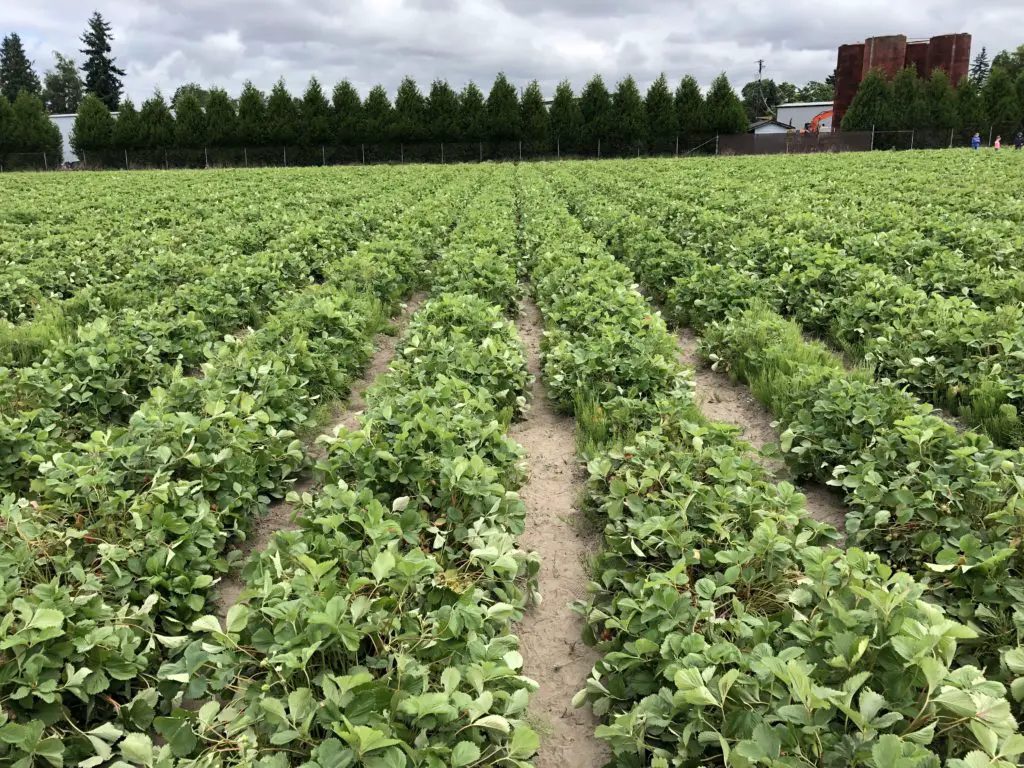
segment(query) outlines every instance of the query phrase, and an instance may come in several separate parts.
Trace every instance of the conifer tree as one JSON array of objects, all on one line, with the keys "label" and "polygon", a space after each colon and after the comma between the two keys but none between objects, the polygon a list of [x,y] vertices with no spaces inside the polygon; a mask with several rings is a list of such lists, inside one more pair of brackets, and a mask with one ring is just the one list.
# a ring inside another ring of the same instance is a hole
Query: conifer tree
[{"label": "conifer tree", "polygon": [[663,72],[651,85],[648,89],[645,100],[645,108],[647,119],[647,133],[651,139],[663,139],[676,136],[678,129],[678,122],[672,95],[669,89],[666,77]]},{"label": "conifer tree", "polygon": [[372,88],[365,101],[363,111],[367,140],[374,143],[384,143],[390,141],[394,131],[394,114],[390,100],[384,87],[378,84]]},{"label": "conifer tree", "polygon": [[674,103],[679,133],[690,138],[707,132],[706,106],[699,84],[693,76],[687,75],[681,81],[674,95]]},{"label": "conifer tree", "polygon": [[4,164],[4,156],[14,151],[15,141],[15,129],[14,112],[13,107],[6,97],[0,92],[0,164]]},{"label": "conifer tree", "polygon": [[114,138],[115,120],[106,106],[95,94],[89,94],[83,100],[78,109],[70,138],[70,144],[76,155],[81,159],[85,153],[109,149],[113,144]]},{"label": "conifer tree", "polygon": [[612,108],[611,97],[600,74],[596,74],[586,85],[580,96],[580,108],[583,120],[583,146],[587,152],[596,151],[599,141],[608,139],[611,131],[612,119]]},{"label": "conifer tree", "polygon": [[487,129],[488,137],[491,141],[511,141],[519,139],[521,135],[521,109],[515,87],[509,82],[504,73],[499,73],[491,89],[486,102]]},{"label": "conifer tree", "polygon": [[745,133],[748,127],[747,117],[742,103],[723,72],[713,81],[708,93],[705,103],[707,122],[708,128],[716,133],[723,134]]},{"label": "conifer tree", "polygon": [[956,100],[958,120],[958,128],[961,132],[972,133],[986,131],[989,127],[986,123],[985,111],[980,89],[970,77],[964,77],[956,91]]},{"label": "conifer tree", "polygon": [[194,93],[189,92],[179,99],[174,116],[174,147],[193,149],[205,146],[207,133],[206,117],[204,113],[198,96]]},{"label": "conifer tree", "polygon": [[582,140],[583,118],[579,102],[576,97],[568,80],[563,80],[556,88],[549,114],[549,119],[553,145],[559,148],[561,152],[574,152],[580,148]]},{"label": "conifer tree", "polygon": [[0,48],[0,92],[13,104],[22,90],[34,95],[39,95],[41,88],[39,79],[33,69],[32,63],[28,58],[20,37],[17,33],[11,33],[3,38]]},{"label": "conifer tree", "polygon": [[363,142],[365,131],[362,100],[357,90],[349,81],[345,80],[336,85],[332,95],[332,105],[335,141],[341,145],[352,145]]},{"label": "conifer tree", "polygon": [[303,95],[300,112],[301,124],[301,137],[302,143],[308,146],[322,146],[330,142],[332,134],[332,120],[331,107],[317,78],[312,76]]},{"label": "conifer tree", "polygon": [[141,133],[140,147],[151,149],[165,149],[173,146],[175,138],[175,123],[167,103],[158,89],[151,98],[144,102],[139,114]]},{"label": "conifer tree", "polygon": [[73,60],[55,51],[54,55],[56,63],[54,69],[46,72],[44,76],[43,99],[48,112],[52,114],[70,114],[76,112],[84,97],[84,85],[79,75],[77,67]]},{"label": "conifer tree", "polygon": [[238,119],[234,105],[226,91],[218,87],[210,90],[205,112],[206,120],[206,139],[209,145],[215,147],[230,147],[238,144]]},{"label": "conifer tree", "polygon": [[1003,68],[997,67],[991,70],[982,91],[982,97],[986,118],[994,135],[1002,135],[1008,139],[1020,128],[1021,116],[1021,106],[1014,83],[1009,74]]},{"label": "conifer tree", "polygon": [[422,141],[426,137],[425,100],[418,86],[413,78],[405,76],[397,89],[394,107],[394,140],[403,143],[414,143]]},{"label": "conifer tree", "polygon": [[270,145],[286,147],[297,143],[300,137],[299,112],[296,102],[288,91],[283,78],[280,78],[272,88],[267,100],[266,119],[266,132],[267,140]]},{"label": "conifer tree", "polygon": [[927,119],[927,124],[932,128],[947,131],[956,127],[957,123],[957,106],[954,92],[948,76],[942,69],[936,69],[926,83],[924,96]]},{"label": "conifer tree", "polygon": [[249,81],[245,81],[239,98],[237,114],[237,122],[238,138],[243,146],[254,147],[262,146],[268,141],[267,114],[266,100],[264,94]]},{"label": "conifer tree", "polygon": [[26,90],[21,90],[13,103],[14,151],[28,153],[46,153],[49,163],[60,164],[62,153],[62,138],[59,130],[47,115],[42,100],[36,95]]},{"label": "conifer tree", "polygon": [[482,92],[474,82],[470,80],[459,95],[459,120],[460,136],[463,141],[479,142],[487,138],[487,114],[485,102]]},{"label": "conifer tree", "polygon": [[143,130],[140,114],[130,99],[125,99],[121,105],[115,122],[113,134],[113,149],[122,150],[131,150],[143,146]]},{"label": "conifer tree", "polygon": [[927,108],[924,95],[924,90],[917,71],[915,67],[906,67],[897,74],[892,83],[893,99],[893,128],[897,130],[913,130],[927,126]]},{"label": "conifer tree", "polygon": [[432,85],[425,106],[427,134],[431,141],[440,142],[453,142],[459,139],[459,101],[456,93],[446,81],[440,80],[435,80]]},{"label": "conifer tree", "polygon": [[520,120],[523,140],[530,143],[532,147],[537,148],[547,143],[550,131],[548,111],[545,106],[542,92],[538,81],[533,80],[526,89],[523,95],[521,106],[521,116]]},{"label": "conifer tree", "polygon": [[115,65],[116,58],[110,56],[113,37],[111,33],[111,25],[105,21],[99,12],[94,12],[88,22],[88,26],[81,39],[85,46],[80,52],[86,57],[81,69],[85,74],[85,90],[98,96],[112,112],[118,111],[123,88],[121,79],[126,73]]},{"label": "conifer tree", "polygon": [[630,152],[646,136],[647,120],[643,98],[632,75],[628,75],[618,83],[612,101],[613,138],[618,142],[620,150],[624,150],[628,148]]},{"label": "conifer tree", "polygon": [[888,131],[894,127],[893,95],[892,87],[880,70],[872,70],[864,79],[842,121],[842,131]]}]

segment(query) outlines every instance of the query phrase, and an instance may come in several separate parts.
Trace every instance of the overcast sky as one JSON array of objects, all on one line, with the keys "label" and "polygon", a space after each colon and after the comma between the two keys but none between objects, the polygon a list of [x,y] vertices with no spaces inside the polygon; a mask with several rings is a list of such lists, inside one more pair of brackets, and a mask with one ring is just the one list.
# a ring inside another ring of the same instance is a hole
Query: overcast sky
[{"label": "overcast sky", "polygon": [[[973,34],[973,53],[985,45],[991,54],[1024,43],[1021,0],[626,0],[243,0],[93,0],[113,27],[115,56],[126,71],[126,94],[140,102],[159,87],[169,96],[182,81],[221,86],[236,94],[247,77],[266,90],[282,74],[294,94],[300,92],[314,73],[328,88],[347,77],[364,93],[378,81],[393,91],[404,74],[412,74],[425,91],[433,78],[445,78],[458,88],[472,78],[486,91],[498,70],[521,86],[536,77],[549,96],[560,79],[569,78],[578,91],[594,72],[601,72],[610,87],[629,72],[644,86],[664,70],[673,82],[692,72],[704,86],[723,69],[737,88],[756,76],[758,58],[766,59],[766,76],[801,84],[811,79],[821,80],[835,68],[837,45],[875,35],[902,33],[914,38],[963,31]],[[0,33],[19,32],[40,74],[52,64],[52,49],[79,56],[79,39],[92,6],[79,0],[7,0],[0,11]]]}]

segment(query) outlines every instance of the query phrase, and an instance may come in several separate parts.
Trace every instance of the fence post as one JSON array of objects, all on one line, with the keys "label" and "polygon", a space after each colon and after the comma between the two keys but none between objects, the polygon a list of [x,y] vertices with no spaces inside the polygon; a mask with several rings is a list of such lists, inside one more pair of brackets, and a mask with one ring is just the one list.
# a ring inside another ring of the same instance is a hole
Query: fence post
[{"label": "fence post", "polygon": [[247,152],[247,147],[243,147],[244,161],[246,169],[248,167]]},{"label": "fence post", "polygon": [[169,170],[169,165],[167,151],[165,148],[164,152],[165,158],[165,170]]},{"label": "fence post", "polygon": [[283,147],[283,163],[284,167],[287,167],[287,154],[286,147]]},{"label": "fence post", "polygon": [[954,130],[952,127],[950,130],[949,148],[951,149],[953,148],[954,136]]},{"label": "fence post", "polygon": [[204,146],[204,154],[205,164],[206,168],[209,168],[208,149],[208,148]]},{"label": "fence post", "polygon": [[87,160],[86,153],[83,149],[81,162],[83,166],[87,166]]},{"label": "fence post", "polygon": [[639,160],[641,151],[640,145],[640,143],[638,140],[637,149],[637,157]]},{"label": "fence post", "polygon": [[601,141],[599,138],[598,140],[597,155],[598,159],[600,159],[601,155]]},{"label": "fence post", "polygon": [[482,142],[483,141],[479,142],[479,162],[482,162],[483,158],[482,149]]},{"label": "fence post", "polygon": [[325,166],[326,164],[325,153],[325,149],[324,145],[321,146],[322,154],[322,165]]},{"label": "fence post", "polygon": [[913,150],[914,148],[915,130],[917,129],[912,129],[911,134],[910,150]]},{"label": "fence post", "polygon": [[520,139],[519,144],[519,162],[522,162],[522,142]]},{"label": "fence post", "polygon": [[42,154],[43,154],[44,164],[44,170],[48,170],[48,162],[45,150]]},{"label": "fence post", "polygon": [[560,158],[560,137],[559,137],[557,138],[556,139],[556,156],[559,160]]},{"label": "fence post", "polygon": [[678,133],[675,139],[675,157],[678,157],[679,153],[679,137]]},{"label": "fence post", "polygon": [[990,126],[990,131],[989,135],[988,146],[991,146],[992,144],[993,126]]},{"label": "fence post", "polygon": [[719,153],[720,139],[720,135],[716,133],[716,144],[715,155],[717,156]]},{"label": "fence post", "polygon": [[441,142],[441,160],[442,164],[445,164],[444,149],[444,144],[445,143]]},{"label": "fence post", "polygon": [[875,128],[874,124],[872,125],[871,136],[870,151],[873,151],[874,147],[875,132]]},{"label": "fence post", "polygon": [[128,170],[130,169],[129,161],[128,156],[127,149],[124,150],[125,164],[125,169]]},{"label": "fence post", "polygon": [[364,166],[366,162],[365,159],[365,144],[361,142],[361,153],[362,163]]}]

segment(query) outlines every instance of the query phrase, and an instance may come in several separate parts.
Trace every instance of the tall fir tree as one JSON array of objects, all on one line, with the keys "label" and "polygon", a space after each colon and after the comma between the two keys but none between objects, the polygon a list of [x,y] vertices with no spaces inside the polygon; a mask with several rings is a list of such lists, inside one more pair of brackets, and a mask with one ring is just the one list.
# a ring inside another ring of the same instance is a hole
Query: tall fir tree
[{"label": "tall fir tree", "polygon": [[336,143],[340,145],[352,145],[363,142],[365,138],[365,131],[362,100],[356,88],[346,79],[336,85],[332,95],[332,109],[334,125],[334,135]]},{"label": "tall fir tree", "polygon": [[528,143],[535,149],[546,147],[549,137],[550,128],[548,111],[545,105],[542,91],[538,81],[534,80],[527,87],[522,97],[520,122],[523,140]]},{"label": "tall fir tree", "polygon": [[19,93],[13,104],[14,122],[15,151],[29,153],[46,153],[48,163],[59,164],[62,158],[62,139],[59,129],[48,117],[41,99],[35,94],[23,89]]},{"label": "tall fir tree", "polygon": [[425,104],[425,119],[429,140],[436,142],[456,142],[459,137],[459,102],[457,93],[446,81],[437,79],[433,82]]},{"label": "tall fir tree", "polygon": [[893,92],[892,86],[880,70],[872,70],[863,80],[849,108],[843,118],[841,128],[845,131],[887,131],[892,129],[894,125]]},{"label": "tall fir tree", "polygon": [[267,100],[266,119],[266,135],[268,143],[273,146],[287,147],[296,144],[300,137],[300,128],[299,111],[295,101],[287,89],[284,79],[280,78],[272,88]]},{"label": "tall fir tree", "polygon": [[647,121],[643,98],[632,75],[627,75],[617,86],[612,98],[612,137],[619,145],[620,151],[628,149],[631,154],[638,143],[646,137]]},{"label": "tall fir tree", "polygon": [[893,127],[897,130],[914,130],[928,126],[928,111],[924,95],[924,88],[915,67],[906,67],[897,74],[892,83],[893,99]]},{"label": "tall fir tree", "polygon": [[579,151],[581,146],[583,133],[583,117],[579,102],[574,93],[569,80],[562,80],[556,88],[549,112],[549,120],[553,146],[561,153]]},{"label": "tall fir tree", "polygon": [[309,82],[302,98],[300,113],[301,123],[301,142],[307,146],[323,146],[331,141],[333,131],[331,106],[327,99],[319,82],[316,77],[312,77]]},{"label": "tall fir tree", "polygon": [[166,102],[161,92],[157,90],[152,97],[143,103],[139,113],[142,140],[141,147],[149,149],[165,149],[173,146],[175,139],[175,128],[174,119]]},{"label": "tall fir tree", "polygon": [[378,84],[373,87],[369,93],[364,104],[363,111],[367,141],[374,143],[384,143],[389,142],[394,134],[394,111],[386,90],[383,86]]},{"label": "tall fir tree", "polygon": [[492,141],[511,141],[519,139],[521,135],[521,111],[518,95],[515,88],[502,71],[496,77],[486,101],[487,128],[488,138]]},{"label": "tall fir tree", "polygon": [[472,142],[480,142],[487,138],[487,111],[483,93],[471,79],[459,94],[459,118],[460,136],[463,141]]},{"label": "tall fir tree", "polygon": [[692,75],[686,75],[681,81],[674,94],[674,103],[679,133],[684,136],[690,141],[708,131],[706,115],[706,104],[697,80]]},{"label": "tall fir tree", "polygon": [[394,140],[403,143],[409,144],[423,141],[426,137],[425,100],[416,82],[412,77],[405,76],[397,89],[394,107]]},{"label": "tall fir tree", "polygon": [[927,125],[934,129],[945,131],[956,128],[957,124],[957,107],[955,94],[948,76],[942,69],[936,69],[925,85],[924,92],[925,107],[927,119]]},{"label": "tall fir tree", "polygon": [[268,140],[267,112],[266,97],[251,81],[246,81],[239,97],[237,115],[238,138],[243,146],[252,147],[263,146]]},{"label": "tall fir tree", "polygon": [[989,75],[990,69],[990,64],[988,60],[987,51],[984,46],[981,51],[975,56],[970,69],[969,76],[973,83],[979,88],[984,85]]},{"label": "tall fir tree", "polygon": [[580,95],[580,105],[583,121],[583,148],[588,153],[597,150],[600,141],[607,141],[610,135],[612,126],[612,108],[611,97],[600,74],[596,74],[586,85]]},{"label": "tall fir tree", "polygon": [[17,33],[11,33],[3,38],[0,48],[0,92],[13,104],[21,90],[37,96],[41,90],[40,81],[33,69],[32,63],[28,58],[20,37]]},{"label": "tall fir tree", "polygon": [[44,76],[43,99],[47,109],[52,114],[67,114],[76,113],[84,97],[84,84],[80,76],[74,60],[54,51],[55,65],[53,69],[46,72]]},{"label": "tall fir tree", "polygon": [[1007,71],[998,67],[992,69],[982,91],[982,99],[987,120],[994,135],[1011,136],[1020,128],[1021,120],[1021,104],[1018,98],[1014,82]]},{"label": "tall fir tree", "polygon": [[188,92],[178,100],[174,115],[174,145],[181,148],[194,149],[204,147],[207,139],[207,121],[199,96],[193,92]]},{"label": "tall fir tree", "polygon": [[206,142],[213,147],[229,147],[234,146],[239,142],[238,131],[238,119],[235,107],[230,97],[226,91],[220,88],[212,88],[209,93],[205,111],[206,121]]},{"label": "tall fir tree", "polygon": [[78,109],[70,138],[70,145],[78,158],[88,160],[88,152],[106,150],[112,147],[114,140],[115,120],[106,105],[94,94],[90,94],[83,99]]},{"label": "tall fir tree", "polygon": [[969,77],[964,77],[956,91],[956,101],[958,120],[958,128],[961,132],[974,133],[987,131],[986,118],[980,87]]},{"label": "tall fir tree", "polygon": [[663,72],[648,88],[645,100],[645,109],[647,120],[647,133],[651,140],[664,139],[675,136],[678,131],[678,122],[672,95],[667,82],[666,76]]},{"label": "tall fir tree", "polygon": [[705,102],[708,128],[716,133],[723,134],[745,133],[749,127],[743,104],[723,72],[712,83]]},{"label": "tall fir tree", "polygon": [[118,110],[123,89],[122,79],[125,75],[124,71],[116,66],[116,58],[111,56],[112,26],[105,21],[99,12],[94,12],[88,21],[88,25],[80,40],[86,46],[80,51],[86,58],[81,68],[85,75],[85,90],[98,96],[113,113]]},{"label": "tall fir tree", "polygon": [[132,150],[143,146],[143,128],[140,114],[130,99],[125,99],[121,105],[115,123],[113,133],[113,149],[120,150]]}]

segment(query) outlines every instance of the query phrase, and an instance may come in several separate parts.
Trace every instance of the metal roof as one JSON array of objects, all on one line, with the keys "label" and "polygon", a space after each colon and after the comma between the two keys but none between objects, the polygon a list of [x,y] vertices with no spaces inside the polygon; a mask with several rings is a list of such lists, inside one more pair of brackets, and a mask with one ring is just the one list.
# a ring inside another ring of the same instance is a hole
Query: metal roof
[{"label": "metal roof", "polygon": [[833,101],[822,101],[818,102],[792,102],[778,105],[778,109],[789,107],[832,107],[834,103]]}]

